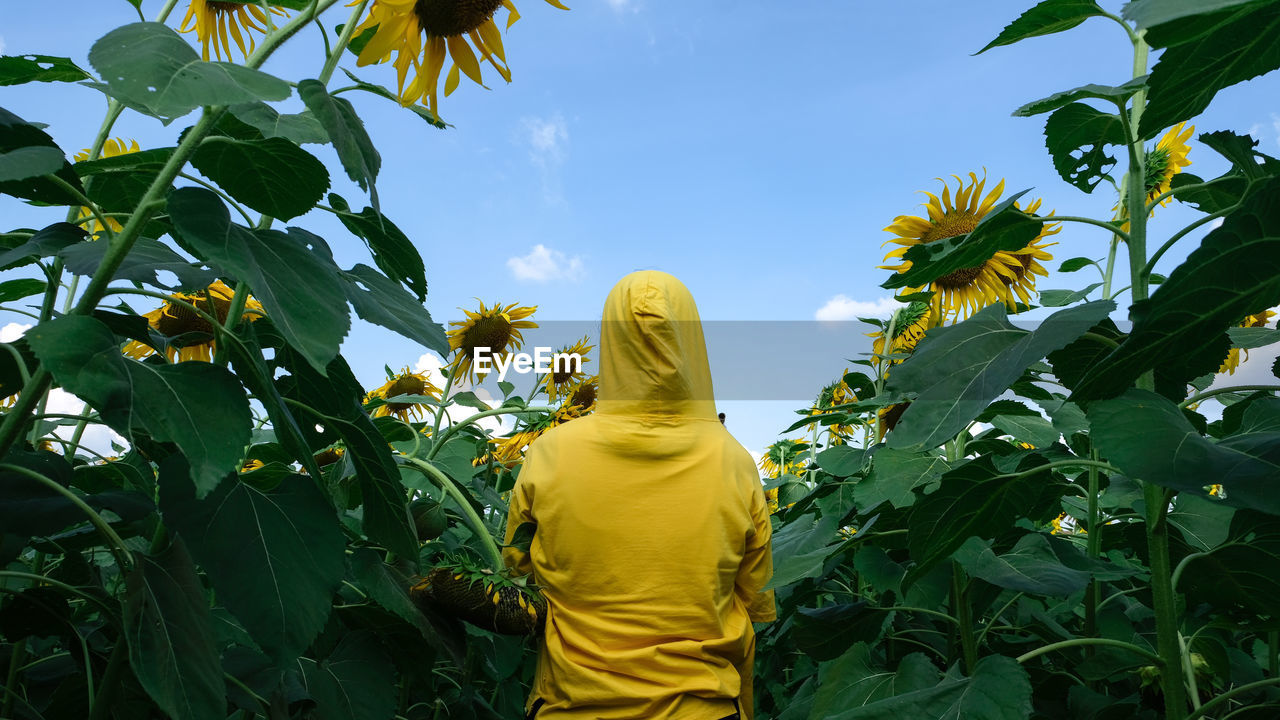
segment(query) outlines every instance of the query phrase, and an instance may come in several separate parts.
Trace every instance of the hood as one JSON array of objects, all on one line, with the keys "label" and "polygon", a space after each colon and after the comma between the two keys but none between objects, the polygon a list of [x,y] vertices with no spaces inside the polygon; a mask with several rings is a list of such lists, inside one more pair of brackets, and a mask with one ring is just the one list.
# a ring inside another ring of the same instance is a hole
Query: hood
[{"label": "hood", "polygon": [[597,412],[608,415],[666,415],[716,419],[716,414],[711,377],[701,322],[692,294],[676,277],[663,272],[650,270],[631,273],[620,280],[606,298],[602,317]]}]

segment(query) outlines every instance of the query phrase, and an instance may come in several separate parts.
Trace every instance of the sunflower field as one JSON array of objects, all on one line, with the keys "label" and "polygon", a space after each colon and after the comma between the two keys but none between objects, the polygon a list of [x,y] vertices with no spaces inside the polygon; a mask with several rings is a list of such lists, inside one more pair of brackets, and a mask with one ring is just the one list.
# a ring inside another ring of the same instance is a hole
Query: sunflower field
[{"label": "sunflower field", "polygon": [[[502,32],[520,17],[512,0],[276,0],[269,2],[129,0],[140,20],[105,32],[87,52],[91,69],[52,55],[0,56],[0,87],[40,81],[107,96],[109,109],[90,148],[70,153],[18,108],[0,108],[0,195],[47,210],[49,225],[0,232],[0,304],[32,323],[0,356],[0,718],[346,719],[522,718],[545,607],[533,582],[504,572],[501,546],[528,544],[527,532],[506,539],[506,500],[527,448],[544,431],[594,411],[595,378],[577,369],[551,372],[523,396],[507,382],[493,403],[472,392],[474,348],[510,354],[537,323],[533,306],[481,303],[447,328],[427,312],[427,266],[408,233],[382,213],[376,188],[382,158],[357,109],[366,103],[397,103],[437,132],[443,96],[488,71],[511,80]],[[1114,15],[1092,0],[1043,0],[998,32],[982,53],[1091,22],[1119,24],[1132,46],[1132,79],[1119,85],[1088,84],[1028,102],[1013,114],[1043,119],[1048,160],[1066,183],[1101,198],[1099,217],[1056,215],[1052,203],[977,172],[940,181],[919,215],[891,219],[887,255],[855,259],[880,267],[900,306],[876,327],[870,347],[816,396],[759,462],[772,513],[777,622],[756,627],[755,717],[785,720],[878,718],[1259,720],[1280,717],[1280,365],[1262,385],[1230,382],[1247,352],[1280,341],[1280,164],[1249,136],[1191,126],[1220,90],[1280,68],[1280,0],[1136,0]],[[363,388],[340,351],[352,313],[444,357],[443,384],[407,367]],[[321,25],[327,48],[307,77],[279,78],[260,68],[302,28]],[[175,123],[171,147],[146,147],[112,132],[124,112]],[[329,170],[311,151],[329,153],[369,197],[361,211],[329,189]],[[1175,202],[1200,213],[1190,225],[1165,236],[1148,232],[1150,219]],[[336,217],[350,236],[324,238],[290,222],[316,209]],[[1191,140],[1230,164],[1218,178],[1193,175],[1188,155]],[[1106,257],[1062,257],[1075,232],[1110,238]],[[364,244],[369,263],[339,266],[329,243]],[[107,428],[118,438],[110,452],[84,440],[88,428]],[[76,415],[50,408],[56,390],[86,403]],[[1181,265],[1162,261],[1172,246],[1196,243]],[[562,350],[589,357],[595,342],[587,336]],[[1053,264],[1065,289],[1038,289]],[[296,93],[302,112],[276,109]]]}]

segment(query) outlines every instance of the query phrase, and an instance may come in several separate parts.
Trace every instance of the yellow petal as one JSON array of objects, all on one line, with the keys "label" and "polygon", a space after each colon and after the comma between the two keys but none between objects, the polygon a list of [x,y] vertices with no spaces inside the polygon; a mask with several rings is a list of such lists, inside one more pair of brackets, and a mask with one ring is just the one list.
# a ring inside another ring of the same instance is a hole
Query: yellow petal
[{"label": "yellow petal", "polygon": [[484,86],[479,64],[470,46],[463,37],[453,36],[447,38],[449,54],[458,68],[477,84]]}]

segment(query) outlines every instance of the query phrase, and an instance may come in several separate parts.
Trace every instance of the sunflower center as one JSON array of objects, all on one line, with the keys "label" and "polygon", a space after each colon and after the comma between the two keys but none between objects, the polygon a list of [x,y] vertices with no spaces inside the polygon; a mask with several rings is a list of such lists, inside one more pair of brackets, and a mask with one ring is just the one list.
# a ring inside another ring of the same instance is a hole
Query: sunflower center
[{"label": "sunflower center", "polygon": [[[386,391],[387,398],[403,395],[426,395],[426,384],[421,378],[411,375],[404,375],[393,381]],[[394,412],[402,412],[412,407],[413,403],[388,403],[389,408]]]},{"label": "sunflower center", "polygon": [[[213,334],[213,328],[208,321],[185,305],[173,303],[168,304],[156,323],[156,329],[162,334],[168,337],[175,337],[188,333]],[[214,315],[220,322],[224,322],[229,311],[230,301],[217,297],[210,299],[199,294],[186,299],[206,312],[210,312],[209,303],[213,304],[213,310],[210,314]]]},{"label": "sunflower center", "polygon": [[206,5],[214,14],[225,14],[232,13],[244,7],[242,4],[234,2],[226,2],[219,0],[206,0]]},{"label": "sunflower center", "polygon": [[960,269],[939,277],[934,281],[936,285],[942,288],[951,290],[971,286],[981,274],[982,270],[981,266]]},{"label": "sunflower center", "polygon": [[466,34],[477,29],[491,18],[498,8],[502,6],[502,0],[417,0],[414,4],[414,12],[420,27],[429,36],[451,37]]},{"label": "sunflower center", "polygon": [[584,408],[590,407],[596,401],[597,391],[595,383],[587,383],[576,389],[570,400],[570,405],[575,405]]},{"label": "sunflower center", "polygon": [[512,324],[504,317],[500,315],[477,318],[471,326],[466,330],[461,346],[465,353],[469,355],[473,354],[476,348],[488,348],[490,353],[499,353],[505,350],[511,338]]},{"label": "sunflower center", "polygon": [[924,244],[969,233],[977,226],[981,218],[967,211],[955,210],[944,214],[939,220],[932,222],[930,228],[919,237]]}]

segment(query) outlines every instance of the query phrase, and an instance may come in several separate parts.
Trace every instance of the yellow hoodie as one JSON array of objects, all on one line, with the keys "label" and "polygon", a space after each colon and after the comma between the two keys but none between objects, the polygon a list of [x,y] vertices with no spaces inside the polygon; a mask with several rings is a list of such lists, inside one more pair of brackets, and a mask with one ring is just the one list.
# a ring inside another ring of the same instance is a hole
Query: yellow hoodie
[{"label": "yellow hoodie", "polygon": [[718,421],[700,318],[690,292],[673,275],[646,270],[623,277],[606,299],[603,316],[597,412],[549,430],[530,446],[511,499],[506,539],[524,522],[538,524],[528,554],[506,547],[506,563],[541,584],[548,601],[549,615],[529,705],[538,705],[537,720],[715,720],[732,714],[738,698],[744,718],[751,718],[751,684],[755,637],[751,623],[775,620],[773,591],[761,592],[772,573],[768,508],[752,457]]}]

